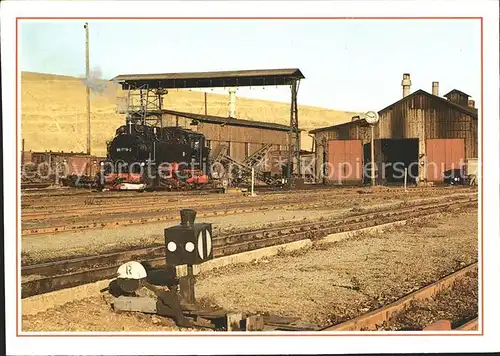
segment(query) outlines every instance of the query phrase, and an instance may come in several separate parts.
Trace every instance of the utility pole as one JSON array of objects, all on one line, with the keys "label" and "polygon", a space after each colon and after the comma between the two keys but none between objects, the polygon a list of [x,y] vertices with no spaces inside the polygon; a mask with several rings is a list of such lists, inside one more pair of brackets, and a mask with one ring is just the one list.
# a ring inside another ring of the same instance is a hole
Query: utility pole
[{"label": "utility pole", "polygon": [[24,168],[24,160],[25,144],[25,140],[23,137],[22,141],[22,145],[21,160],[21,167]]},{"label": "utility pole", "polygon": [[89,27],[87,22],[84,26],[85,30],[85,45],[86,67],[86,97],[87,119],[87,154],[91,156],[91,124],[90,95],[90,86],[89,79],[90,74],[89,53]]},{"label": "utility pole", "polygon": [[375,183],[375,168],[374,141],[374,124],[370,125],[371,129],[371,142],[370,146],[371,150],[371,185],[373,186],[377,185]]},{"label": "utility pole", "polygon": [[375,136],[374,130],[375,124],[377,124],[379,120],[379,116],[377,112],[371,111],[370,111],[365,114],[365,118],[366,122],[370,125],[371,129],[371,142],[370,146],[371,152],[371,170],[370,174],[371,178],[371,182],[372,186],[376,186],[375,177],[375,163],[374,144],[375,140],[374,136]]},{"label": "utility pole", "polygon": [[288,148],[289,149],[288,168],[287,177],[290,181],[295,170],[294,167],[294,163],[296,166],[296,173],[299,178],[301,174],[300,165],[300,132],[298,126],[298,111],[297,98],[298,86],[299,82],[297,80],[293,80],[291,84],[291,97],[290,120],[290,126]]},{"label": "utility pole", "polygon": [[205,116],[207,116],[207,94],[208,93],[204,92],[204,108]]}]

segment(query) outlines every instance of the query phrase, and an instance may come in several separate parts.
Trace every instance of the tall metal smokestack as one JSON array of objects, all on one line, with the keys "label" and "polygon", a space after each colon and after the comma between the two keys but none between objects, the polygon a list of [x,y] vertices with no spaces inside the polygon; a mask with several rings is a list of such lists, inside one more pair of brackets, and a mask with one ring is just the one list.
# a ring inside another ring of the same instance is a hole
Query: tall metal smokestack
[{"label": "tall metal smokestack", "polygon": [[403,88],[403,98],[410,94],[411,85],[410,74],[406,73],[403,74],[403,79],[401,84]]},{"label": "tall metal smokestack", "polygon": [[235,118],[236,118],[236,88],[229,88],[229,102],[228,113],[228,117]]},{"label": "tall metal smokestack", "polygon": [[432,94],[436,96],[439,96],[439,82],[435,81],[433,82],[432,83]]}]

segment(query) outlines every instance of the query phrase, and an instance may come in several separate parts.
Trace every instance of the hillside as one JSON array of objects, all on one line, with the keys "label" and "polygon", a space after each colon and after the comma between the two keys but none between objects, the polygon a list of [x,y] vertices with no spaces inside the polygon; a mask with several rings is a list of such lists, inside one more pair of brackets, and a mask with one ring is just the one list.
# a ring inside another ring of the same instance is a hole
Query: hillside
[{"label": "hillside", "polygon": [[[21,75],[21,130],[26,150],[41,151],[50,150],[54,151],[79,152],[86,150],[86,91],[82,78],[47,74],[24,72]],[[105,155],[105,142],[112,137],[117,127],[123,123],[124,117],[115,113],[116,107],[116,97],[120,90],[117,86],[102,80],[103,92],[93,92],[91,97],[92,123],[92,154]],[[289,124],[289,104],[269,101],[237,97],[237,118]],[[349,121],[355,113],[299,105],[299,122],[300,128],[308,131],[314,128],[328,126]],[[178,111],[204,113],[204,94],[198,91],[172,90],[164,98],[164,107]],[[227,116],[228,97],[224,95],[207,93],[208,115]],[[311,150],[311,139],[305,131],[301,139],[302,149]]]}]

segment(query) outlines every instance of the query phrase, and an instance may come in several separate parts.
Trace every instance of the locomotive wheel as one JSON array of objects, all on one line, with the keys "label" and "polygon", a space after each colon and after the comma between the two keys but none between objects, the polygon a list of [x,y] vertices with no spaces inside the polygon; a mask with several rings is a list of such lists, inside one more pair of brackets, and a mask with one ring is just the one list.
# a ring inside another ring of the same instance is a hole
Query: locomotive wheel
[{"label": "locomotive wheel", "polygon": [[145,177],[146,184],[145,191],[149,192],[153,192],[154,191],[159,187],[161,186],[160,178],[158,175],[153,178],[154,179],[147,179],[149,178]]}]

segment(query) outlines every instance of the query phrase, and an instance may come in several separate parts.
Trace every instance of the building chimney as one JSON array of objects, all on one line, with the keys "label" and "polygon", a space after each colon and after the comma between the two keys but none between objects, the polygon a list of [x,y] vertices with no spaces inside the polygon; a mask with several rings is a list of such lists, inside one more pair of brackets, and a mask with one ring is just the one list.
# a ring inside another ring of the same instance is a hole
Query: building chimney
[{"label": "building chimney", "polygon": [[472,108],[475,108],[475,101],[471,99],[469,99],[468,102],[468,106]]},{"label": "building chimney", "polygon": [[439,82],[435,81],[433,82],[432,83],[432,94],[436,96],[439,96]]},{"label": "building chimney", "polygon": [[403,79],[401,83],[401,84],[403,88],[403,98],[409,95],[410,94],[411,84],[410,75],[409,73],[405,73],[404,75],[403,73]]},{"label": "building chimney", "polygon": [[228,117],[232,118],[236,118],[236,88],[229,88],[229,102],[228,113]]}]

